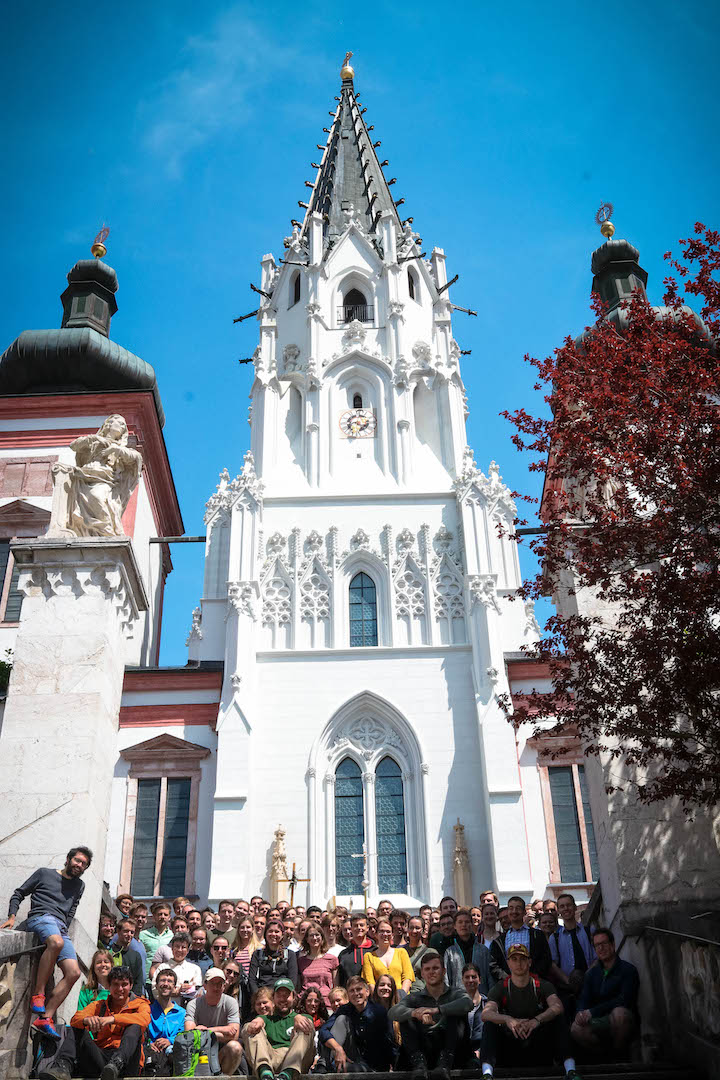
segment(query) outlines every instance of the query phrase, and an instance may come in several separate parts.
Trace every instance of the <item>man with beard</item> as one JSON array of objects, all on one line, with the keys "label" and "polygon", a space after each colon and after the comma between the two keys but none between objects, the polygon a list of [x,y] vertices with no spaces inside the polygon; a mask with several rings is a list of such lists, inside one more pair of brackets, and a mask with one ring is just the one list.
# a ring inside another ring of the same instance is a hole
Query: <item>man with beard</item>
[{"label": "man with beard", "polygon": [[[29,916],[26,923],[28,931],[36,933],[45,949],[40,958],[30,1009],[35,1015],[33,1026],[44,1033],[59,1037],[53,1021],[55,1013],[81,975],[76,953],[68,934],[68,930],[84,890],[84,883],[79,880],[92,861],[92,853],[86,846],[77,846],[69,850],[63,871],[47,868],[40,868],[15,890],[10,900],[7,920],[0,926],[0,930],[13,928],[19,906],[25,897],[32,896]],[[46,1003],[45,989],[56,963],[60,968],[63,978],[57,983]]]}]

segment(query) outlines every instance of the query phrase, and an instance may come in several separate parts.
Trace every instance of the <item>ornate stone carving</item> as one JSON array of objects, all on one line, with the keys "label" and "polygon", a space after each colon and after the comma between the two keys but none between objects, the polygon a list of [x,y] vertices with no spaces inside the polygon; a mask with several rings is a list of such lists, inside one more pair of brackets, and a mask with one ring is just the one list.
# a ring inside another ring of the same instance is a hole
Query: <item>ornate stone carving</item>
[{"label": "ornate stone carving", "polygon": [[423,775],[428,775],[430,770],[430,768],[429,763],[425,762],[421,762],[421,771]]},{"label": "ornate stone carving", "polygon": [[428,343],[419,340],[412,346],[412,354],[417,363],[422,367],[428,367],[432,366],[433,358],[431,347]]},{"label": "ornate stone carving", "polygon": [[361,321],[354,319],[347,326],[341,338],[343,349],[346,351],[352,347],[357,346],[363,346],[367,335],[367,331]]},{"label": "ornate stone carving", "polygon": [[321,308],[321,304],[315,301],[309,302],[306,306],[306,310],[308,314],[311,318],[320,316]]},{"label": "ornate stone carving", "polygon": [[398,615],[411,617],[421,617],[425,611],[425,591],[424,582],[419,572],[414,566],[411,560],[407,560],[405,567],[395,578],[396,600],[396,610]]},{"label": "ornate stone carving", "polygon": [[302,370],[302,363],[300,360],[300,350],[298,346],[294,344],[286,344],[283,349],[283,358],[284,372],[291,373]]},{"label": "ornate stone carving", "polygon": [[323,543],[323,539],[319,533],[316,530],[312,530],[306,537],[304,545],[305,551],[312,556],[317,555],[321,550]]},{"label": "ornate stone carving", "polygon": [[267,578],[263,590],[263,607],[262,616],[263,624],[276,627],[290,622],[292,617],[292,589],[289,581],[279,574]]},{"label": "ornate stone carving", "polygon": [[286,552],[287,538],[277,531],[268,540],[266,546],[266,554],[268,558],[279,557],[284,556]]},{"label": "ornate stone carving", "polygon": [[443,524],[433,538],[433,546],[440,556],[449,553],[454,538],[452,533]]},{"label": "ornate stone carving", "polygon": [[242,676],[237,672],[235,672],[230,679],[231,684],[235,693],[238,691],[242,683]]},{"label": "ornate stone carving", "polygon": [[370,539],[367,533],[361,528],[359,528],[352,537],[350,541],[350,548],[352,551],[363,550],[369,550],[370,546]]},{"label": "ornate stone carving", "polygon": [[497,463],[490,462],[488,478],[477,468],[472,449],[467,445],[464,451],[461,471],[454,483],[457,499],[460,504],[467,499],[470,501],[474,498],[485,506],[488,512],[497,518],[513,519],[516,515],[516,507],[509,488],[501,480]]},{"label": "ornate stone carving", "polygon": [[372,717],[360,717],[345,725],[338,733],[330,746],[339,749],[351,743],[367,761],[377,752],[388,747],[398,749],[402,749],[402,742],[399,736],[391,729]]},{"label": "ornate stone carving", "polygon": [[56,461],[51,468],[54,483],[50,525],[46,536],[59,538],[100,536],[107,537],[124,536],[122,516],[139,481],[142,469],[142,457],[138,451],[128,447],[128,429],[125,419],[117,413],[107,417],[95,435],[82,435],[69,445],[75,456],[75,465]]},{"label": "ornate stone carving", "polygon": [[535,613],[535,607],[533,599],[527,599],[524,603],[525,622],[524,631],[524,636],[541,635],[541,629]]},{"label": "ornate stone carving", "polygon": [[492,607],[498,615],[502,612],[498,601],[496,587],[495,579],[493,575],[476,575],[470,577],[468,582],[469,586],[471,606],[474,607],[478,602],[487,608]]},{"label": "ornate stone carving", "polygon": [[486,675],[491,686],[495,687],[499,680],[499,673],[497,668],[491,666],[486,669]]},{"label": "ornate stone carving", "polygon": [[257,617],[256,606],[256,600],[257,592],[256,587],[251,581],[235,581],[228,584],[228,600],[232,608],[240,615],[245,615],[255,621]]},{"label": "ornate stone carving", "polygon": [[329,582],[318,566],[304,578],[300,588],[300,610],[302,619],[308,621],[318,621],[330,618],[331,602]]},{"label": "ornate stone carving", "polygon": [[202,627],[202,609],[198,606],[192,611],[192,621],[191,628],[185,643],[187,647],[194,641],[198,641],[203,638]]},{"label": "ornate stone carving", "polygon": [[459,818],[454,826],[455,838],[455,846],[453,856],[453,871],[454,891],[459,905],[465,907],[472,903],[470,864],[463,826]]},{"label": "ornate stone carving", "polygon": [[256,502],[262,503],[263,484],[256,475],[253,456],[251,451],[246,451],[242,472],[231,481],[227,468],[221,471],[216,492],[212,494],[206,505],[204,520],[206,525],[216,513],[229,510],[237,503],[244,493],[249,493]]},{"label": "ornate stone carving", "polygon": [[413,550],[415,543],[415,536],[407,527],[398,534],[396,541],[396,545],[399,556],[405,556]]},{"label": "ornate stone carving", "polygon": [[434,602],[435,614],[438,619],[444,618],[450,622],[454,619],[463,619],[465,615],[462,580],[457,570],[445,554],[438,565],[433,577]]},{"label": "ornate stone carving", "polygon": [[402,388],[408,388],[410,384],[409,373],[410,375],[411,366],[407,360],[403,355],[399,355],[396,359],[395,364],[395,385]]},{"label": "ornate stone carving", "polygon": [[18,591],[28,597],[43,595],[48,599],[54,596],[63,597],[101,596],[112,603],[118,613],[122,628],[132,636],[133,625],[138,616],[138,611],[129,585],[120,567],[116,563],[90,562],[77,569],[71,566],[54,568],[20,564],[17,587]]},{"label": "ornate stone carving", "polygon": [[398,318],[404,321],[404,309],[405,305],[403,301],[397,300],[390,300],[388,307],[389,316],[393,318]]},{"label": "ornate stone carving", "polygon": [[276,903],[281,899],[285,898],[285,885],[289,878],[285,842],[286,830],[279,824],[274,833],[274,840],[271,859],[270,883],[271,887],[271,902]]}]

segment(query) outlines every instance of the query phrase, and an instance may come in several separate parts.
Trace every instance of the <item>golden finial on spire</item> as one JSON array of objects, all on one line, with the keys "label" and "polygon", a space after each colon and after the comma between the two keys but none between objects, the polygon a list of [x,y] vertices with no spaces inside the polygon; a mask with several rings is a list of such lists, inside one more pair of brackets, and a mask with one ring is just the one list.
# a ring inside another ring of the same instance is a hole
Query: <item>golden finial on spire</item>
[{"label": "golden finial on spire", "polygon": [[94,257],[98,258],[102,258],[108,253],[104,242],[108,237],[110,230],[109,226],[103,225],[96,237],[91,247],[91,252]]},{"label": "golden finial on spire", "polygon": [[348,51],[345,56],[342,68],[341,69],[341,79],[344,81],[352,81],[355,73],[349,62],[354,53]]},{"label": "golden finial on spire", "polygon": [[601,234],[607,239],[611,239],[615,232],[615,227],[610,219],[613,213],[614,208],[612,203],[607,202],[602,204],[596,214],[595,218],[596,222],[600,227]]}]

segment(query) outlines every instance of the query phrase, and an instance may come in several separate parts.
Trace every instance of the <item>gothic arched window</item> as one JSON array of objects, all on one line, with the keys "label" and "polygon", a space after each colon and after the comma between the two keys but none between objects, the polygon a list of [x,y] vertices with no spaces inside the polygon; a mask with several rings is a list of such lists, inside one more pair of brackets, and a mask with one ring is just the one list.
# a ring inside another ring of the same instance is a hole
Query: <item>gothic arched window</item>
[{"label": "gothic arched window", "polygon": [[372,306],[368,305],[366,296],[357,288],[352,287],[344,294],[343,301],[343,305],[340,311],[340,317],[343,322],[348,323],[354,320],[358,320],[362,322],[372,322],[373,314]]},{"label": "gothic arched window", "polygon": [[401,769],[391,757],[384,757],[376,768],[375,790],[376,834],[378,889],[381,893],[397,893],[402,894],[407,892],[407,866],[403,785]]},{"label": "gothic arched window", "polygon": [[364,840],[364,818],[363,787],[360,767],[351,759],[346,757],[338,766],[335,775],[335,866],[336,892],[341,895],[362,894],[363,859],[352,857],[362,855]]},{"label": "gothic arched window", "polygon": [[369,576],[362,572],[353,577],[349,587],[350,647],[369,646],[377,646],[378,642],[377,607],[377,600],[375,584]]},{"label": "gothic arched window", "polygon": [[289,306],[291,307],[295,305],[300,301],[301,295],[301,281],[300,272],[296,270],[291,281],[290,294],[290,302]]},{"label": "gothic arched window", "polygon": [[363,404],[362,395],[359,393],[355,393],[353,396],[353,409],[363,409]]},{"label": "gothic arched window", "polygon": [[409,268],[407,272],[408,278],[408,283],[409,297],[415,301],[417,298],[417,285],[414,271]]}]

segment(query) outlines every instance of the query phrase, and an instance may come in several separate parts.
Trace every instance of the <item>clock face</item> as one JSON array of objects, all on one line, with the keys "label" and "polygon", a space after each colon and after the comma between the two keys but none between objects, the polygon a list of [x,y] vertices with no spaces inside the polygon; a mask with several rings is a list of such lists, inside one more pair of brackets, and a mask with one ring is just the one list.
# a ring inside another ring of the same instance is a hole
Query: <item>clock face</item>
[{"label": "clock face", "polygon": [[340,428],[343,435],[347,438],[369,438],[374,436],[377,423],[373,409],[352,409],[343,412],[340,418]]}]

